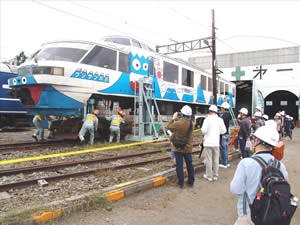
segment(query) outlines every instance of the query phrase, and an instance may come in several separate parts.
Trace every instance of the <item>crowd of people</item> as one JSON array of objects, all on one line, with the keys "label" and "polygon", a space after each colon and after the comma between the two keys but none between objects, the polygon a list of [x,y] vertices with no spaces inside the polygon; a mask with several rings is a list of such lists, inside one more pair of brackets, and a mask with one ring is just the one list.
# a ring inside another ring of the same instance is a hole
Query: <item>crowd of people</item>
[{"label": "crowd of people", "polygon": [[[256,195],[260,182],[262,170],[261,166],[254,158],[258,158],[268,165],[276,161],[272,153],[273,149],[283,137],[289,137],[292,141],[292,131],[294,127],[293,118],[287,115],[283,111],[276,113],[273,119],[269,119],[269,115],[263,114],[260,107],[256,107],[253,116],[249,118],[249,111],[245,108],[240,108],[237,120],[239,128],[237,140],[241,154],[241,160],[238,165],[230,185],[230,189],[232,193],[238,196],[237,209],[238,217],[234,225],[254,225],[251,219],[250,207]],[[219,108],[215,105],[210,105],[208,111],[208,115],[204,120],[201,129],[201,135],[203,139],[205,171],[203,178],[210,182],[218,181],[219,171],[219,167],[224,168],[230,167],[228,156],[228,145],[231,134],[230,129],[230,122],[233,114],[229,112],[230,106],[226,101]],[[183,159],[185,160],[188,176],[186,184],[192,187],[195,180],[194,170],[192,162],[192,145],[193,137],[190,130],[194,130],[188,127],[192,120],[192,109],[186,105],[181,110],[182,116],[178,116],[178,112],[174,113],[172,120],[168,123],[167,128],[170,132],[170,140],[172,147],[171,156],[172,162],[176,167],[177,180],[172,184],[184,188],[184,182]],[[283,163],[278,161],[280,170],[285,180],[288,178],[288,173]],[[186,144],[177,146],[177,139],[184,139],[188,140]]]},{"label": "crowd of people", "polygon": [[[232,193],[238,196],[237,207],[237,211],[238,217],[234,225],[253,225],[251,218],[249,205],[254,201],[260,181],[261,175],[261,167],[258,162],[253,158],[257,157],[267,163],[273,162],[275,159],[272,153],[273,149],[282,138],[288,137],[292,141],[292,131],[294,128],[293,118],[282,111],[276,113],[273,119],[269,119],[268,115],[262,113],[261,107],[257,106],[252,117],[249,116],[249,112],[247,108],[240,108],[237,122],[239,127],[237,137],[237,141],[241,155],[241,161],[239,162],[230,185],[230,189]],[[233,112],[230,112],[230,106],[227,102],[223,102],[219,108],[215,105],[210,105],[208,109],[208,115],[204,120],[200,130],[200,134],[202,142],[200,146],[204,148],[204,155],[205,171],[203,178],[210,182],[214,182],[218,180],[219,176],[219,167],[225,169],[230,167],[228,156],[228,147],[230,138],[232,135],[230,128]],[[170,136],[172,165],[176,168],[177,180],[172,184],[183,189],[184,185],[193,187],[195,178],[192,155],[193,145],[193,135],[194,125],[192,117],[193,113],[191,106],[186,105],[181,108],[180,112],[175,112],[166,127]],[[98,121],[99,109],[95,109],[92,113],[86,115],[83,119],[83,123],[78,135],[81,142],[85,141],[84,135],[89,132],[90,140],[90,144],[94,144],[94,134],[98,128]],[[117,142],[120,142],[120,124],[125,122],[124,118],[125,114],[123,110],[118,110],[115,115],[105,116],[106,120],[110,121],[110,131],[109,144],[116,137]],[[44,117],[37,115],[32,119],[36,129],[32,136],[36,141],[44,139],[44,128],[43,124]],[[285,179],[289,177],[284,165],[281,161],[279,168]],[[186,183],[184,177],[184,162],[187,170],[187,178]]]}]

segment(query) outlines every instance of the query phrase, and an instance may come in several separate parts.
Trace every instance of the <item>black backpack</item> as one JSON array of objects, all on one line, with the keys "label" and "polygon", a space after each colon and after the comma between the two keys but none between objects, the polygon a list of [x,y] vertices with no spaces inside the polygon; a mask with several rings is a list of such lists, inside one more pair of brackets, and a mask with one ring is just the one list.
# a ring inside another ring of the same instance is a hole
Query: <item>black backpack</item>
[{"label": "black backpack", "polygon": [[268,165],[261,157],[257,156],[251,157],[258,162],[262,168],[262,174],[260,184],[257,193],[253,202],[250,206],[251,212],[251,218],[255,225],[289,225],[292,217],[297,207],[297,202],[293,202],[293,195],[291,194],[290,185],[284,177],[280,170],[280,162],[274,158]]}]

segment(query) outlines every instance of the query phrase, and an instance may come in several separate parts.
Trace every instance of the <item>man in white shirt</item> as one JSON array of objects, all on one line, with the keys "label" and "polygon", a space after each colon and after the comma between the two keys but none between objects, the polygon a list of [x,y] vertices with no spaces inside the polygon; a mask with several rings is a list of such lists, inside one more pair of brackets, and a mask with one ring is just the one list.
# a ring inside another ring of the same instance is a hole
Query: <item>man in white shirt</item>
[{"label": "man in white shirt", "polygon": [[206,173],[205,173],[203,177],[209,181],[216,181],[218,178],[219,159],[220,151],[219,153],[220,139],[220,135],[225,133],[226,131],[226,127],[222,119],[217,115],[218,109],[216,105],[211,105],[209,108],[209,113],[207,117],[205,119],[202,126],[201,130],[204,136],[203,143],[205,154]]}]

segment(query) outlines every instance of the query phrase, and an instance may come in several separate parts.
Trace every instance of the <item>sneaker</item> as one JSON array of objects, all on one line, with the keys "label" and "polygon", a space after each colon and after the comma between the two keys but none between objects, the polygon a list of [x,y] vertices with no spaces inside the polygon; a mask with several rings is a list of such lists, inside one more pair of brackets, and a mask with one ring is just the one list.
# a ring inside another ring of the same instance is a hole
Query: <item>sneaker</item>
[{"label": "sneaker", "polygon": [[228,169],[230,166],[229,162],[226,166],[227,166]]},{"label": "sneaker", "polygon": [[205,174],[204,173],[203,178],[204,178],[209,181],[211,181],[209,182],[213,181],[213,179],[209,177]]},{"label": "sneaker", "polygon": [[227,165],[219,164],[219,167],[223,168],[227,168]]},{"label": "sneaker", "polygon": [[213,181],[217,181],[218,179],[217,175],[216,177],[215,175],[213,178]]},{"label": "sneaker", "polygon": [[33,137],[37,143],[38,139],[36,135],[32,135],[32,139]]}]

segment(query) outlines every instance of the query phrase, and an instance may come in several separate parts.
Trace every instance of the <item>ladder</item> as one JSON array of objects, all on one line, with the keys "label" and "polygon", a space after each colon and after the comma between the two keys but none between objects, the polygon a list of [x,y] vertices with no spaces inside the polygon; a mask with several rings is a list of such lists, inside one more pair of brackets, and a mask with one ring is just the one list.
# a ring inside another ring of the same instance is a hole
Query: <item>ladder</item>
[{"label": "ladder", "polygon": [[[145,136],[145,130],[149,132],[146,133],[152,134],[154,130],[154,137],[157,138],[160,136],[159,131],[157,128],[157,124],[159,124],[163,131],[165,138],[167,135],[166,130],[163,123],[159,110],[156,99],[154,98],[153,97],[154,90],[152,87],[152,78],[150,77],[144,77],[139,80],[139,91],[138,95],[135,96],[134,103],[134,104],[136,108],[136,103],[138,103],[138,128],[139,132],[138,136],[141,141]],[[157,117],[157,121],[154,120],[152,110],[152,103],[154,103],[154,106],[156,111],[158,115]],[[136,111],[135,109],[134,113],[134,115]]]},{"label": "ladder", "polygon": [[238,125],[237,120],[233,111],[231,107],[229,107],[229,112],[231,116],[233,123],[233,124],[236,128]]}]

